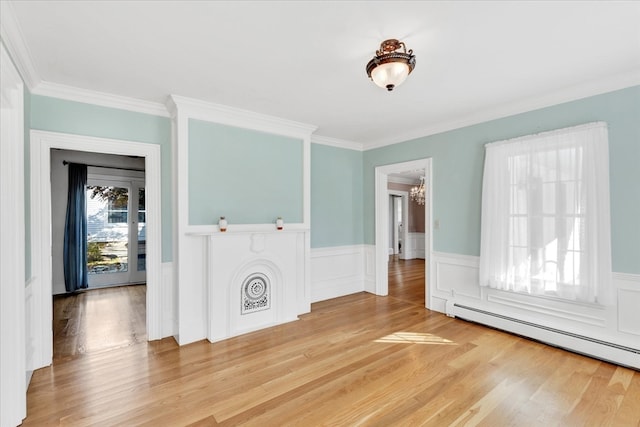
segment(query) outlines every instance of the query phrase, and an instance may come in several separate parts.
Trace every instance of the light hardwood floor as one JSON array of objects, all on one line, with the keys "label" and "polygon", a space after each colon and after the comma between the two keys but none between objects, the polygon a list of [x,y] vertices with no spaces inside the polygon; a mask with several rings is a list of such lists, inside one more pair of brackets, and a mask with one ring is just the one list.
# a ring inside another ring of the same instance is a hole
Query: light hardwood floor
[{"label": "light hardwood floor", "polygon": [[147,338],[145,321],[146,313],[146,285],[130,285],[119,287],[112,287],[92,290],[75,294],[54,296],[53,331],[54,342],[53,351],[54,360],[89,353],[93,353],[145,342]]},{"label": "light hardwood floor", "polygon": [[640,426],[640,373],[481,326],[450,318],[423,308],[424,299],[407,297],[411,293],[406,280],[400,287],[390,283],[390,297],[359,293],[313,304],[312,311],[295,322],[211,344],[205,340],[179,348],[171,338],[152,342],[136,342],[110,350],[101,349],[58,358],[51,367],[35,371],[28,394],[28,415],[24,426],[65,425],[233,426],[237,425],[276,426],[419,426],[479,425],[493,426]]}]

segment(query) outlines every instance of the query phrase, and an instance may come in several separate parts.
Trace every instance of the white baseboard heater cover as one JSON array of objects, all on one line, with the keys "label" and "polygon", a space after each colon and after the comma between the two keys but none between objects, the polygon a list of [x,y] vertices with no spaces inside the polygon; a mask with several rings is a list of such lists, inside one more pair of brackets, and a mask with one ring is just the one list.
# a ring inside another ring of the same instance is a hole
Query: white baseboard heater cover
[{"label": "white baseboard heater cover", "polygon": [[536,340],[567,350],[635,369],[640,371],[640,349],[628,347],[592,338],[587,336],[576,334],[510,317],[455,303],[454,308],[454,317],[481,324]]}]

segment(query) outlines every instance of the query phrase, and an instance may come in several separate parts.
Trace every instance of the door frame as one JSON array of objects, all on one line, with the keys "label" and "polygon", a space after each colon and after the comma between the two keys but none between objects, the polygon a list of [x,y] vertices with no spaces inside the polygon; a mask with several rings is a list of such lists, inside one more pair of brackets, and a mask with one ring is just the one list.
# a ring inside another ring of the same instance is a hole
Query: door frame
[{"label": "door frame", "polygon": [[409,192],[405,191],[397,190],[388,190],[389,196],[397,196],[401,197],[402,209],[402,219],[403,227],[401,236],[404,246],[404,250],[399,254],[399,259],[406,259],[406,248],[408,237],[408,222]]},{"label": "door frame", "polygon": [[51,206],[51,167],[50,160],[52,148],[99,153],[145,157],[145,163],[147,218],[147,277],[146,300],[146,324],[148,340],[162,339],[161,246],[162,242],[161,227],[161,151],[159,145],[154,144],[45,131],[32,130],[30,134],[31,155],[30,168],[31,190],[30,206],[31,218],[31,253],[33,284],[33,301],[32,319],[34,339],[34,369],[52,364],[53,350],[52,311]]},{"label": "door frame", "polygon": [[433,231],[431,222],[432,212],[432,158],[425,158],[416,160],[375,167],[375,295],[388,296],[388,258],[389,236],[389,205],[388,174],[399,173],[413,170],[424,169],[425,179],[425,297],[425,307],[430,309],[429,286],[433,281],[433,269],[431,265],[433,259],[432,236]]}]

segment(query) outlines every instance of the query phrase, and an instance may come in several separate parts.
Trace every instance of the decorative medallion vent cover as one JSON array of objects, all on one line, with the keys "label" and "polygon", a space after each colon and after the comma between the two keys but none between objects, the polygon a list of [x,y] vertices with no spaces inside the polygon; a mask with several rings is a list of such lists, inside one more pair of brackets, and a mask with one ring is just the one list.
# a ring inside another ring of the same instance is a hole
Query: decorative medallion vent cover
[{"label": "decorative medallion vent cover", "polygon": [[242,296],[241,301],[241,315],[269,309],[271,300],[269,279],[264,274],[258,273],[253,273],[246,278],[243,283],[241,289]]}]

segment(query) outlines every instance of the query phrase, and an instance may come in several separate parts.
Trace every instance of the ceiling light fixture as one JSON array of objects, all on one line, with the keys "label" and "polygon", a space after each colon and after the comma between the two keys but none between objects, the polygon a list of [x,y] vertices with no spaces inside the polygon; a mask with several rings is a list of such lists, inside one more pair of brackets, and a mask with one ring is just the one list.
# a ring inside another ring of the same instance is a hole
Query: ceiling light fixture
[{"label": "ceiling light fixture", "polygon": [[411,200],[415,202],[420,205],[425,205],[425,177],[420,177],[420,184],[411,188],[410,193]]},{"label": "ceiling light fixture", "polygon": [[404,43],[395,39],[389,39],[382,42],[379,50],[376,51],[376,55],[366,66],[367,75],[371,78],[376,85],[391,91],[398,85],[402,84],[415,67],[416,61],[411,49],[407,50]]}]

